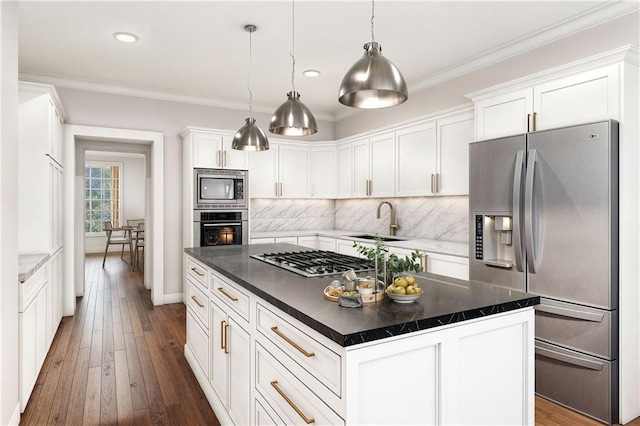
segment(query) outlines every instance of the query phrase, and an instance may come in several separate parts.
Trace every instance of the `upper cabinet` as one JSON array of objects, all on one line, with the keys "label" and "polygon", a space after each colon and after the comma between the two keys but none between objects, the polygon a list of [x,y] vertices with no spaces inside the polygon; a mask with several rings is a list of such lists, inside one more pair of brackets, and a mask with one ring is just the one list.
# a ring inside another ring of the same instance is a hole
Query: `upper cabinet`
[{"label": "upper cabinet", "polygon": [[192,146],[192,156],[193,168],[225,169],[244,170],[248,170],[249,162],[248,153],[244,151],[235,150],[231,148],[233,138],[232,134],[215,133],[204,129],[200,129],[190,128],[188,134],[183,134],[183,139],[188,139]]},{"label": "upper cabinet", "polygon": [[334,144],[323,146],[313,146],[311,149],[311,189],[310,196],[313,198],[335,198],[337,187],[337,153],[336,146]]},{"label": "upper cabinet", "polygon": [[306,198],[310,196],[310,178],[311,150],[308,146],[270,142],[270,147],[268,151],[250,152],[250,176],[249,193],[252,198]]},{"label": "upper cabinet", "polygon": [[[474,122],[473,111],[469,106],[426,120],[404,126],[394,131],[375,134],[367,138],[353,140],[349,145],[342,143],[338,148],[338,198],[359,197],[384,197],[450,195],[468,195],[468,144],[474,140]],[[347,189],[346,181],[352,182],[351,191]]]},{"label": "upper cabinet", "polygon": [[19,213],[18,250],[20,254],[39,253],[53,253],[63,246],[63,123],[66,117],[55,88],[49,85],[25,82],[19,82],[19,100],[18,123],[19,128],[18,161],[18,209]]},{"label": "upper cabinet", "polygon": [[476,119],[476,139],[481,140],[522,133],[606,119],[619,119],[619,110],[618,97],[620,84],[619,79],[619,69],[616,64],[602,67],[534,83],[518,82],[525,87],[508,90],[504,88],[489,89],[468,95],[475,103]]}]

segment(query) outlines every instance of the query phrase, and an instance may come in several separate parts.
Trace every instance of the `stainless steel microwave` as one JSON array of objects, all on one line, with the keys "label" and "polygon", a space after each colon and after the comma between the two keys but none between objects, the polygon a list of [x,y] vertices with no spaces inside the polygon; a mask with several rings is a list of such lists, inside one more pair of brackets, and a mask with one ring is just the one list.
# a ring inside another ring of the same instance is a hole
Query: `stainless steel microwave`
[{"label": "stainless steel microwave", "polygon": [[209,169],[194,169],[194,209],[210,209],[236,207],[243,208],[247,208],[248,185],[247,182],[247,171],[233,170]]}]

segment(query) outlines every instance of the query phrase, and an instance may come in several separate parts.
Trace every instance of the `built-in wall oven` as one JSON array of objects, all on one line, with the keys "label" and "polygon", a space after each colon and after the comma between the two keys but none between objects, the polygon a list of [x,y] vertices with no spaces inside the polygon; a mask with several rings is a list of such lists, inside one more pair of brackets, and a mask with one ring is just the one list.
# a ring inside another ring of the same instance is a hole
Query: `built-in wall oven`
[{"label": "built-in wall oven", "polygon": [[202,247],[211,246],[248,244],[248,210],[243,209],[241,210],[194,210],[194,246]]},{"label": "built-in wall oven", "polygon": [[209,169],[204,169],[198,168],[194,170],[194,209],[203,210],[225,208],[223,209],[237,208],[248,209],[248,172],[241,170]]}]

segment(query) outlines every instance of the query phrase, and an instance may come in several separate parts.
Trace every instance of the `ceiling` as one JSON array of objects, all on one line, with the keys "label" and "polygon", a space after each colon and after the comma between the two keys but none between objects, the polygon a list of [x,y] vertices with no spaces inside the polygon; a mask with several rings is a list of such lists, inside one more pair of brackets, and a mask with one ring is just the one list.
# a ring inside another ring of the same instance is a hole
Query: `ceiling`
[{"label": "ceiling", "polygon": [[[291,90],[292,1],[231,1],[177,2],[155,1],[133,2],[21,1],[19,5],[19,70],[21,79],[46,82],[61,86],[176,100],[239,109],[248,109],[249,34],[243,29],[246,24],[255,24],[259,29],[252,35],[252,88],[254,111],[271,112],[286,99],[286,92]],[[375,3],[375,39],[383,46],[383,54],[398,66],[409,86],[410,94],[437,82],[485,65],[488,53],[494,59],[501,59],[619,15],[637,6],[637,2],[581,1],[495,1],[379,1]],[[345,72],[363,54],[362,45],[371,39],[371,3],[367,1],[299,1],[295,1],[295,84],[302,100],[319,119],[334,120],[350,112],[337,101],[338,88]],[[133,32],[140,37],[134,45],[117,42],[111,35],[117,31]],[[318,69],[322,74],[314,80],[301,75],[306,69]]]}]

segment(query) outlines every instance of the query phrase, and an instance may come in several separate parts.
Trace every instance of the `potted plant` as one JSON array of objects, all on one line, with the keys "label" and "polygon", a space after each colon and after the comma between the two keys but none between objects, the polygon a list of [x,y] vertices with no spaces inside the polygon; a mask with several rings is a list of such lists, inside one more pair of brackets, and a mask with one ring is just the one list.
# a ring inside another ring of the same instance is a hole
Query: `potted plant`
[{"label": "potted plant", "polygon": [[[416,250],[412,252],[410,257],[408,256],[401,258],[394,254],[389,254],[386,246],[380,238],[374,238],[375,243],[374,247],[365,247],[355,241],[353,245],[359,254],[363,255],[373,262],[378,265],[378,279],[384,282],[386,287],[392,283],[396,277],[405,272],[412,272],[419,273],[423,271],[423,267],[418,263],[421,256],[420,252]],[[384,273],[385,258],[386,260],[386,277]]]}]

